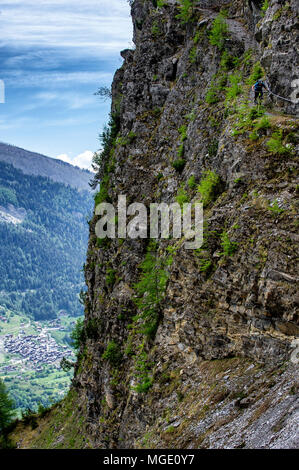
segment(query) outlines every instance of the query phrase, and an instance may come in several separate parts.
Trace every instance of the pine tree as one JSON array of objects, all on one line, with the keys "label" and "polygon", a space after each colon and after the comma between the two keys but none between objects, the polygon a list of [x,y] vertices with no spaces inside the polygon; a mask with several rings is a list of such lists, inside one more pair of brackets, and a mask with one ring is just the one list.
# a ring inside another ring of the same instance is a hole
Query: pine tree
[{"label": "pine tree", "polygon": [[4,382],[0,379],[0,433],[4,433],[3,432],[8,426],[11,422],[13,418],[14,412],[14,404],[12,400],[10,398],[5,386]]}]

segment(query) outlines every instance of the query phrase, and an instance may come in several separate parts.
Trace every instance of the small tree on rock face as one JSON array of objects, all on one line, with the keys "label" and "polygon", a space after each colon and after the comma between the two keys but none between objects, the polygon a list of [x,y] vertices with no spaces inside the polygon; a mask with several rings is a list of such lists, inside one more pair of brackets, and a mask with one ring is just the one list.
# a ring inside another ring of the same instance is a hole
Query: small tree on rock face
[{"label": "small tree on rock face", "polygon": [[67,372],[72,369],[75,365],[75,363],[67,360],[64,356],[60,362],[60,367],[63,371]]},{"label": "small tree on rock face", "polygon": [[2,434],[12,421],[14,413],[14,404],[12,400],[10,398],[6,389],[5,385],[1,379],[0,380],[0,434],[1,432]]},{"label": "small tree on rock face", "polygon": [[194,8],[197,2],[197,0],[179,0],[180,2],[179,8],[180,12],[175,18],[180,19],[182,24],[185,24],[191,21],[193,16],[194,10]]},{"label": "small tree on rock face", "polygon": [[225,15],[221,12],[215,19],[212,26],[209,36],[210,43],[215,46],[217,46],[221,51],[224,47],[226,38],[227,38],[228,34],[228,28],[227,24],[225,20]]},{"label": "small tree on rock face", "polygon": [[105,100],[110,99],[112,98],[112,94],[110,89],[109,88],[105,86],[101,86],[94,94],[95,96],[99,96],[103,99]]},{"label": "small tree on rock face", "polygon": [[72,345],[77,352],[80,348],[81,344],[85,341],[85,337],[84,320],[80,318],[77,321],[75,326],[70,336],[72,341]]}]

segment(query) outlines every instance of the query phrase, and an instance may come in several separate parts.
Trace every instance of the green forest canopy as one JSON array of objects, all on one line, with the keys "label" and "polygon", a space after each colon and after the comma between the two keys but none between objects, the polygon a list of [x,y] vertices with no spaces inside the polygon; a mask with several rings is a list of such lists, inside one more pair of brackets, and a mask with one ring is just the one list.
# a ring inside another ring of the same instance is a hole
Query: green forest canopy
[{"label": "green forest canopy", "polygon": [[82,307],[78,300],[78,295],[84,284],[82,268],[85,259],[88,236],[88,225],[86,219],[91,213],[93,202],[91,193],[87,191],[79,191],[63,184],[54,182],[47,178],[36,176],[26,175],[9,164],[0,161],[0,205],[6,207],[10,204],[26,210],[26,217],[22,224],[0,223],[0,305],[12,310],[21,311],[36,320],[41,320],[54,318],[59,310],[65,310],[73,315],[82,315]]}]

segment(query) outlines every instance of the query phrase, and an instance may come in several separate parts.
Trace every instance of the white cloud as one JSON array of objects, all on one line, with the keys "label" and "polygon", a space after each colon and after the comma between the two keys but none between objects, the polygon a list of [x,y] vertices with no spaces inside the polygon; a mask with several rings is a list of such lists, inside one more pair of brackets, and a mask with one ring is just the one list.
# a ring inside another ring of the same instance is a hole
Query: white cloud
[{"label": "white cloud", "polygon": [[87,150],[82,153],[73,158],[72,158],[67,154],[61,154],[54,158],[61,160],[62,160],[75,166],[77,166],[83,169],[87,169],[91,171],[92,171],[91,164],[93,155],[92,151]]},{"label": "white cloud", "polygon": [[111,73],[97,72],[67,72],[63,73],[51,72],[41,74],[37,73],[32,74],[21,71],[15,71],[7,74],[5,81],[8,85],[21,86],[38,86],[40,87],[45,86],[48,88],[56,88],[58,85],[63,86],[68,86],[76,84],[86,84],[99,83],[110,84],[113,76]]},{"label": "white cloud", "polygon": [[91,95],[86,96],[81,94],[76,93],[60,92],[40,92],[33,96],[32,99],[34,102],[32,105],[32,109],[38,107],[42,107],[46,105],[52,104],[63,103],[64,109],[72,109],[70,110],[80,109],[91,106],[96,104],[96,100],[95,96]]},{"label": "white cloud", "polygon": [[128,43],[128,37],[131,33],[132,28],[128,5],[126,0],[101,0],[94,1],[88,0],[83,2],[78,0],[41,1],[37,2],[24,0],[22,1],[11,1],[1,6],[1,22],[0,45],[34,47],[32,46],[44,47],[89,49],[89,53],[98,57],[99,53],[104,56],[117,52]]}]

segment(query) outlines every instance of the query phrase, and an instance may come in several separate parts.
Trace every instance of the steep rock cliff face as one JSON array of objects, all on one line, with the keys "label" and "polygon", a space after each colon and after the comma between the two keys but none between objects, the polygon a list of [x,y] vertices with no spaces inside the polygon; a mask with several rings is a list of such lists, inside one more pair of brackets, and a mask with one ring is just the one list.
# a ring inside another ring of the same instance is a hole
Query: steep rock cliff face
[{"label": "steep rock cliff face", "polygon": [[[272,0],[264,12],[261,1],[199,1],[192,12],[183,13],[177,2],[169,0],[158,8],[155,1],[137,0],[132,4],[135,50],[123,51],[124,64],[116,73],[113,84],[112,114],[118,133],[111,152],[102,161],[100,173],[108,198],[116,207],[118,194],[126,194],[128,203],[179,202],[204,200],[204,244],[200,250],[186,250],[181,239],[158,240],[155,245],[148,240],[128,239],[99,242],[95,234],[96,215],[91,222],[86,275],[88,289],[85,314],[85,338],[82,343],[71,394],[76,407],[72,426],[82,419],[71,444],[68,439],[67,424],[55,425],[55,416],[65,412],[64,402],[53,411],[53,419],[43,423],[32,441],[21,445],[63,447],[73,446],[110,447],[186,447],[190,448],[253,447],[294,447],[299,444],[296,435],[296,403],[297,391],[296,339],[298,335],[298,308],[296,250],[298,242],[296,215],[296,135],[298,128],[296,117],[296,59],[295,44],[298,25],[295,0],[287,2]],[[265,107],[254,107],[250,87],[264,73],[273,92],[291,101],[265,97]]]}]

